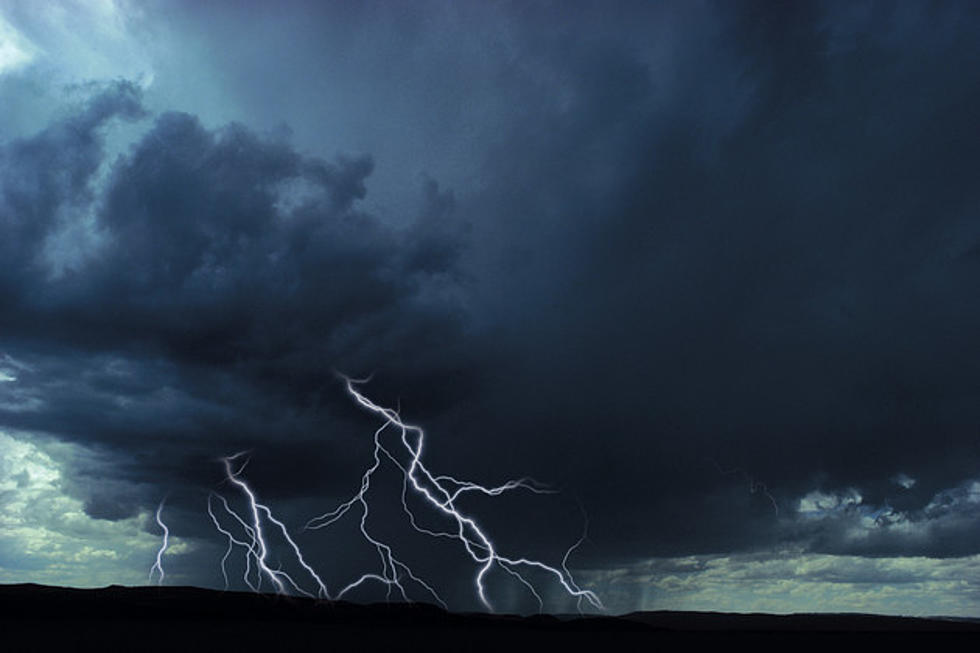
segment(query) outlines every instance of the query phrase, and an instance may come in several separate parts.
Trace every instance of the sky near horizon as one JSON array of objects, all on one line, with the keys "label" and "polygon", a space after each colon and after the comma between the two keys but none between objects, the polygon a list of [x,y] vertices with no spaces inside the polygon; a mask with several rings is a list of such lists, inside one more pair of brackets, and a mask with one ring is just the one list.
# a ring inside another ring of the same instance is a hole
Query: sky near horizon
[{"label": "sky near horizon", "polygon": [[[528,476],[560,491],[461,498],[507,553],[557,564],[587,528],[587,536],[567,557],[578,584],[597,593],[609,610],[847,611],[980,616],[980,113],[980,5],[969,2],[157,2],[0,0],[0,581],[84,586],[145,583],[162,539],[153,515],[162,498],[172,541],[163,559],[167,583],[223,587],[220,562],[228,543],[206,514],[209,491],[233,497],[220,457],[248,450],[246,478],[294,535],[306,558],[334,587],[379,564],[350,517],[330,531],[302,531],[303,523],[349,499],[370,463],[378,417],[358,408],[335,372],[372,379],[359,390],[426,430],[426,463],[433,471],[492,485]],[[400,478],[388,467],[374,481],[371,523],[457,609],[477,609],[472,565],[458,549],[405,529]],[[497,609],[529,612],[537,606],[526,586],[498,570],[487,581]],[[571,610],[576,602],[547,578],[533,576],[548,610]],[[301,573],[280,541],[270,562]],[[366,586],[351,598],[377,601],[385,591]],[[241,560],[230,563],[233,588],[243,589]]]}]

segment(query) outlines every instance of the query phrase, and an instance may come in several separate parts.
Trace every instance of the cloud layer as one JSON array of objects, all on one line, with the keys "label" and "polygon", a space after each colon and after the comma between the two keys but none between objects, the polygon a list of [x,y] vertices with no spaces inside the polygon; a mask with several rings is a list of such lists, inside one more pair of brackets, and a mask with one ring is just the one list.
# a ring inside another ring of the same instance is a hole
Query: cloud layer
[{"label": "cloud layer", "polygon": [[[143,514],[171,489],[179,534],[207,541],[198,495],[220,479],[214,457],[245,449],[255,450],[257,482],[296,520],[356,485],[372,424],[349,405],[332,371],[376,375],[370,392],[430,428],[433,467],[488,481],[529,474],[566,489],[567,502],[545,531],[527,534],[531,547],[576,540],[579,496],[590,517],[590,540],[576,555],[596,573],[633,568],[653,557],[730,556],[789,550],[803,556],[967,558],[976,554],[980,358],[972,355],[980,314],[973,297],[980,268],[977,116],[980,90],[963,74],[980,64],[980,19],[970,6],[884,6],[850,2],[814,5],[643,3],[612,12],[588,4],[382,7],[297,6],[257,21],[226,8],[176,4],[139,10],[113,3],[115,34],[57,52],[55,16],[9,11],[9,27],[45,49],[38,60],[0,69],[0,90],[19,90],[0,147],[0,427],[73,444],[102,462],[65,462],[66,490],[94,520],[121,523]],[[54,75],[59,60],[86,46],[104,79],[115,47],[149,71],[138,81],[77,83],[80,71]],[[487,520],[507,522],[508,507],[485,506]],[[52,92],[54,82],[76,82],[63,97]]]}]

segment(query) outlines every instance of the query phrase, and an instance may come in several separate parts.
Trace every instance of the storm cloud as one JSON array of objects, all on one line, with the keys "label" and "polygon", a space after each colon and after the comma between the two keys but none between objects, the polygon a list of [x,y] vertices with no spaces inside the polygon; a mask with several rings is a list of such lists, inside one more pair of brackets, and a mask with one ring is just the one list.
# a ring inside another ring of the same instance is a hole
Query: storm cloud
[{"label": "storm cloud", "polygon": [[[11,395],[4,408],[5,423],[14,428],[44,432],[125,453],[157,456],[167,442],[193,456],[263,440],[273,419],[277,438],[310,436],[326,384],[335,389],[334,369],[372,370],[383,365],[390,378],[410,372],[415,379],[454,374],[464,356],[449,356],[460,340],[462,316],[453,292],[458,284],[457,260],[466,231],[452,216],[452,197],[431,181],[421,186],[419,210],[402,230],[390,229],[355,207],[373,166],[369,157],[339,157],[334,163],[300,155],[287,142],[258,136],[239,124],[209,132],[190,114],[168,113],[155,117],[143,136],[114,161],[102,161],[104,133],[115,119],[144,118],[137,87],[125,82],[105,85],[64,120],[31,137],[12,142],[4,148],[4,211],[10,266],[4,267],[5,308],[1,325],[18,358],[32,361],[10,375]],[[109,515],[101,498],[85,503],[93,517]],[[179,468],[180,459],[162,463]]]},{"label": "storm cloud", "polygon": [[[258,484],[294,518],[353,487],[368,451],[371,421],[351,406],[333,372],[374,376],[369,391],[430,430],[432,465],[487,482],[529,474],[564,489],[551,533],[528,534],[532,547],[576,539],[579,500],[589,517],[589,540],[575,556],[626,610],[662,602],[621,588],[671,560],[765,559],[766,574],[782,574],[779,558],[850,561],[869,575],[918,555],[945,567],[977,555],[980,401],[977,284],[980,280],[979,87],[970,74],[980,63],[980,17],[971,4],[747,3],[415,5],[411,8],[298,4],[257,21],[230,6],[180,4],[120,10],[122,28],[109,49],[135,49],[153,79],[77,81],[45,58],[0,73],[14,116],[0,133],[0,427],[47,447],[66,442],[95,457],[65,457],[65,489],[96,522],[135,519],[175,487],[176,532],[211,553],[199,495],[220,480],[214,457],[252,448]],[[45,44],[55,19],[18,8],[6,18],[23,40]],[[189,582],[214,583],[203,554],[183,570]],[[521,508],[485,506],[488,521],[517,519]],[[59,97],[39,79],[73,83]],[[154,45],[141,50],[123,37],[130,32]],[[50,107],[35,130],[33,108]]]}]

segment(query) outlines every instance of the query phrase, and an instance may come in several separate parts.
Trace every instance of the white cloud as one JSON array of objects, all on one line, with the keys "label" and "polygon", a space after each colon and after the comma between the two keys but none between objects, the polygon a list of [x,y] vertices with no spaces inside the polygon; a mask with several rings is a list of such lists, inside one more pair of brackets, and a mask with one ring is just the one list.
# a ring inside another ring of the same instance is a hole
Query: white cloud
[{"label": "white cloud", "polygon": [[29,33],[34,43],[27,42],[33,50],[32,58],[57,71],[64,82],[121,77],[134,78],[152,73],[144,44],[140,39],[139,22],[142,14],[138,5],[118,0],[63,0],[58,2],[15,2],[6,10],[7,16],[6,25],[16,24],[22,39]]},{"label": "white cloud", "polygon": [[807,517],[821,517],[843,511],[861,504],[863,499],[860,493],[852,488],[843,491],[832,493],[817,491],[810,492],[799,500],[798,507],[798,512]]},{"label": "white cloud", "polygon": [[939,559],[920,557],[867,558],[856,556],[816,554],[791,551],[719,556],[693,556],[678,558],[655,558],[624,568],[578,572],[582,580],[600,594],[614,612],[661,609],[748,612],[871,612],[880,614],[971,616],[980,615],[980,556]]},{"label": "white cloud", "polygon": [[35,57],[37,49],[31,42],[0,15],[0,75],[16,71],[28,65]]},{"label": "white cloud", "polygon": [[[0,84],[7,83],[0,91],[4,96],[4,118],[0,130],[0,140],[23,137],[44,128],[64,110],[65,102],[83,101],[86,90],[91,82],[125,79],[136,81],[146,89],[155,77],[155,61],[167,53],[155,53],[158,38],[145,19],[143,5],[120,0],[6,0],[0,3]],[[131,126],[117,137],[128,145],[135,127]],[[122,150],[113,144],[110,136],[110,155]],[[24,74],[3,74],[18,71]]]},{"label": "white cloud", "polygon": [[18,374],[25,372],[32,372],[33,368],[5,353],[0,353],[0,383],[16,382],[18,379]]},{"label": "white cloud", "polygon": [[909,489],[913,488],[917,484],[917,480],[904,473],[900,473],[892,477],[891,481],[897,485],[905,489]]},{"label": "white cloud", "polygon": [[[152,516],[148,513],[118,521],[94,519],[84,512],[82,501],[67,494],[62,465],[25,435],[0,431],[0,583],[35,582],[86,587],[113,584],[142,584],[146,582],[146,574],[160,544],[159,538],[145,531],[143,527]],[[187,543],[177,539],[167,553],[178,554],[190,550]],[[57,449],[68,454],[75,446],[62,444]]]},{"label": "white cloud", "polygon": [[[904,550],[925,554],[946,555],[953,553],[968,553],[966,549],[950,550],[949,542],[954,533],[953,541],[962,541],[974,531],[980,503],[980,480],[967,480],[959,485],[941,490],[922,508],[901,510],[893,508],[887,499],[881,504],[867,502],[858,490],[853,488],[810,492],[798,499],[797,512],[781,522],[787,532],[793,532],[799,525],[806,525],[808,533],[820,537],[824,551],[856,553],[894,553]],[[899,474],[889,480],[906,489],[911,488],[917,481],[906,474]]]},{"label": "white cloud", "polygon": [[[616,612],[666,609],[747,612],[865,612],[912,615],[980,616],[980,555],[952,555],[945,541],[953,534],[961,539],[974,530],[980,496],[980,480],[970,480],[937,493],[923,509],[904,511],[866,501],[859,490],[851,488],[812,491],[798,498],[797,511],[783,516],[780,525],[786,537],[817,541],[823,552],[811,552],[802,544],[784,550],[726,555],[708,555],[651,559],[621,568],[578,572],[580,578]],[[911,477],[901,473],[891,480],[902,486],[916,483]],[[938,556],[903,555],[915,551]]]}]

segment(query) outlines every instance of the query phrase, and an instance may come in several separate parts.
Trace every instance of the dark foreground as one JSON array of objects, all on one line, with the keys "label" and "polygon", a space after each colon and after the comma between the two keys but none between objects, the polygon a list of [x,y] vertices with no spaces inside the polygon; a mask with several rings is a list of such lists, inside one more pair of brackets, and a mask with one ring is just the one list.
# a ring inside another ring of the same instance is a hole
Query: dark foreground
[{"label": "dark foreground", "polygon": [[980,635],[980,623],[974,621],[889,617],[870,615],[751,615],[679,612],[645,612],[616,617],[562,618],[549,616],[521,617],[449,613],[425,604],[358,605],[180,587],[120,587],[86,590],[29,585],[0,585],[0,640],[7,651],[55,650],[160,651],[183,653],[190,651],[283,651],[313,648],[326,651],[391,650],[414,651],[566,651],[655,650],[689,645],[752,646],[752,651],[782,649],[787,645],[814,650],[830,646],[887,643],[894,649],[935,645],[953,639]]}]

